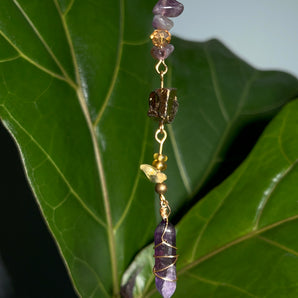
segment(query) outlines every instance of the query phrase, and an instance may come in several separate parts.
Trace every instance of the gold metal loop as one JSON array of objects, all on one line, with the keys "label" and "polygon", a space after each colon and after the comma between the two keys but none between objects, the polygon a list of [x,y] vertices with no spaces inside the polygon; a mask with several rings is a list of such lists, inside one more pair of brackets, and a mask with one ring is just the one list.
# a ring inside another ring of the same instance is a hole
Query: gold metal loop
[{"label": "gold metal loop", "polygon": [[[168,69],[168,66],[166,64],[164,60],[158,60],[160,61],[156,64],[155,68],[158,74],[159,74],[163,76],[167,73]],[[164,68],[163,70],[161,69],[160,68],[161,64]]]},{"label": "gold metal loop", "polygon": [[[165,140],[166,142],[167,137],[167,133],[164,128],[163,124],[162,123],[157,131],[156,130],[155,137],[156,141],[160,144],[159,153],[160,154],[162,154],[163,147]],[[163,136],[159,137],[160,133]]]},{"label": "gold metal loop", "polygon": [[[164,87],[164,76],[168,71],[168,67],[165,62],[164,60],[158,60],[160,61],[156,64],[155,68],[157,72],[160,76],[161,82],[161,89],[165,88]],[[161,65],[165,68],[164,69],[160,69]]]}]

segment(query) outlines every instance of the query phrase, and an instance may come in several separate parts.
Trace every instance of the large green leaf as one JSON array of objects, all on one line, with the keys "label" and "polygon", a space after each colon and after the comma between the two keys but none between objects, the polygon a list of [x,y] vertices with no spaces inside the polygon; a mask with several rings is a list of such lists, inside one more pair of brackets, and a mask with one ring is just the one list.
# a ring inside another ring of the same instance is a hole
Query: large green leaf
[{"label": "large green leaf", "polygon": [[[215,189],[196,205],[182,220],[177,227],[177,237],[180,256],[177,268],[179,281],[176,297],[297,297],[298,293],[297,279],[298,275],[298,246],[297,231],[298,217],[297,200],[298,188],[297,184],[298,174],[298,143],[296,138],[298,125],[298,101],[294,101],[285,108],[268,127],[247,160],[221,185]],[[145,297],[158,296],[152,284],[153,278],[148,274],[151,270],[145,260],[152,252],[152,246],[142,252],[136,259],[127,273],[128,278],[135,272],[142,270],[140,276],[136,277],[135,290],[135,296]]]},{"label": "large green leaf", "polygon": [[[154,1],[113,1],[53,0],[1,0],[0,8],[0,117],[17,142],[29,181],[42,212],[55,238],[78,293],[82,296],[107,297],[119,295],[120,278],[137,252],[152,239],[153,230],[158,218],[158,201],[154,202],[153,188],[139,171],[139,163],[152,161],[154,124],[146,118],[147,98],[150,91],[158,86],[158,78],[152,79],[154,75],[154,63],[149,54],[151,46],[146,39],[151,30],[150,17]],[[291,76],[277,72],[263,72],[255,70],[235,56],[217,41],[198,43],[174,40],[175,50],[168,78],[168,84],[177,87],[181,96],[180,112],[173,126],[168,128],[170,139],[165,149],[169,158],[169,196],[174,215],[181,209],[208,180],[225,155],[227,149],[241,128],[252,122],[270,117],[286,102],[298,93],[298,81]]]}]

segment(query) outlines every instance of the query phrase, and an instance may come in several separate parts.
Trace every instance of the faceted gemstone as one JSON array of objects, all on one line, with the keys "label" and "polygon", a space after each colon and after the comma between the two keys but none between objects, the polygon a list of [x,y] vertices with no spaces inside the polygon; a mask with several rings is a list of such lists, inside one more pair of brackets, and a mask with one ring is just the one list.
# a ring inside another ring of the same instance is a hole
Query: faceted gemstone
[{"label": "faceted gemstone", "polygon": [[155,30],[150,36],[150,37],[152,40],[153,45],[157,47],[164,47],[170,43],[171,39],[171,34],[166,30]]},{"label": "faceted gemstone", "polygon": [[167,17],[176,17],[180,15],[183,12],[184,8],[183,4],[175,0],[159,0],[157,4],[154,6],[153,10],[153,14],[157,15],[161,15]]},{"label": "faceted gemstone", "polygon": [[156,91],[151,92],[149,100],[149,107],[148,116],[154,118],[167,124],[167,123],[171,123],[174,119],[178,110],[178,106],[179,106],[176,94],[177,94],[177,89],[173,88],[161,88],[159,89],[154,90]]},{"label": "faceted gemstone", "polygon": [[166,17],[161,15],[155,15],[153,19],[152,26],[157,29],[169,30],[174,26],[174,22]]},{"label": "faceted gemstone", "polygon": [[164,47],[160,48],[155,46],[151,49],[151,54],[154,59],[160,60],[164,60],[169,57],[169,56],[174,50],[174,46],[171,44],[169,44]]},{"label": "faceted gemstone", "polygon": [[[177,258],[176,253],[176,234],[174,226],[170,223],[167,223],[167,220],[162,220],[155,230],[155,267],[154,267],[156,275],[155,280],[156,286],[161,295],[165,298],[170,298],[174,294],[176,287],[176,262]],[[162,240],[164,240],[165,244]]]}]

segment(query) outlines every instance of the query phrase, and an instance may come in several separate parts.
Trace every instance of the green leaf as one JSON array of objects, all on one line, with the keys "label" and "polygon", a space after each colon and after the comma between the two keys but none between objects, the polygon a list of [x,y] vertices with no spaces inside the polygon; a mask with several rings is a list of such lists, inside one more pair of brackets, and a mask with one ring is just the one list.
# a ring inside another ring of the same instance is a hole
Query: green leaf
[{"label": "green leaf", "polygon": [[[177,227],[177,238],[180,256],[177,268],[179,280],[176,293],[176,297],[244,297],[296,297],[298,293],[297,281],[298,271],[298,241],[296,235],[298,221],[297,200],[298,188],[297,184],[298,174],[298,143],[296,138],[298,123],[298,101],[295,101],[285,107],[281,113],[275,118],[266,130],[247,159],[228,179],[199,202],[182,220]],[[152,278],[147,279],[147,284],[141,289],[135,288],[136,296],[145,297],[158,297],[153,284],[148,292]],[[148,248],[141,253],[133,264],[137,268],[139,261],[150,253]],[[141,275],[147,274],[148,268],[144,266],[144,270],[136,280],[141,280]],[[137,287],[143,283],[138,282]]]},{"label": "green leaf", "polygon": [[[155,124],[146,117],[148,93],[158,86],[158,77],[154,72],[154,63],[149,53],[151,46],[147,39],[151,29],[151,10],[155,1],[126,1],[112,2],[73,0],[30,0],[1,0],[0,7],[0,114],[1,119],[16,141],[20,151],[30,185],[48,225],[55,239],[78,293],[84,297],[107,297],[119,295],[121,277],[135,255],[152,240],[154,228],[158,219],[158,201],[154,202],[154,189],[139,170],[139,165],[144,162],[150,163],[152,159]],[[167,85],[179,88],[180,111],[173,125],[168,127],[169,137],[165,150],[168,156],[169,198],[174,215],[182,212],[186,203],[194,202],[194,194],[205,185],[225,156],[226,152],[240,130],[250,123],[272,117],[282,105],[298,94],[298,82],[292,76],[278,72],[264,72],[253,69],[215,40],[204,43],[197,43],[174,39],[176,50],[171,61]]]}]

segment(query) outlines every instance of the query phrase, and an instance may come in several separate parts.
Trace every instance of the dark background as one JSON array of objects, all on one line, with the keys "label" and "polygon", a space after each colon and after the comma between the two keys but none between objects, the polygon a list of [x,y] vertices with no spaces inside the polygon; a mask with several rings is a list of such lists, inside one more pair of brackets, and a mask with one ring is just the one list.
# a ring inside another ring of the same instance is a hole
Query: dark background
[{"label": "dark background", "polygon": [[50,233],[41,215],[38,207],[26,180],[17,148],[13,140],[0,122],[0,237],[0,298],[28,297],[32,298],[37,297],[43,298],[52,297],[61,297],[65,298],[76,297],[62,260]]}]

